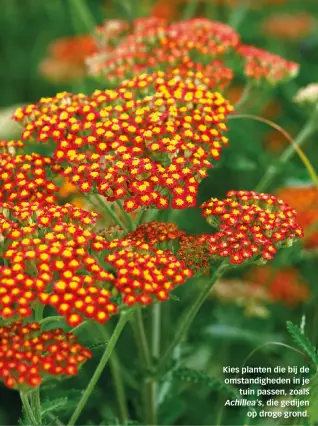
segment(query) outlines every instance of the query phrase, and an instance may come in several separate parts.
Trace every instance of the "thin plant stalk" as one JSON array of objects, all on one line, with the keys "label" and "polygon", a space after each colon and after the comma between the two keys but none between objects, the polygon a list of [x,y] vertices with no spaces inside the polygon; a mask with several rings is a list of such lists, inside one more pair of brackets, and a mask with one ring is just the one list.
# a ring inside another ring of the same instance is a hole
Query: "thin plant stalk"
[{"label": "thin plant stalk", "polygon": [[81,33],[84,31],[91,33],[96,25],[95,20],[85,0],[69,0],[69,2],[72,13],[73,18],[77,18],[74,23],[76,24],[76,29]]},{"label": "thin plant stalk", "polygon": [[127,228],[130,230],[133,230],[134,226],[130,215],[126,212],[121,203],[118,199],[116,202],[116,203],[119,208],[123,214],[125,218],[127,224]]},{"label": "thin plant stalk", "polygon": [[61,316],[50,316],[45,318],[44,318],[39,321],[42,327],[47,324],[51,322],[65,322],[65,318]]},{"label": "thin plant stalk", "polygon": [[157,303],[152,306],[152,341],[151,350],[153,358],[159,358],[160,354],[160,347],[161,325],[161,303]]},{"label": "thin plant stalk", "polygon": [[101,205],[107,212],[112,218],[115,222],[117,224],[124,230],[126,230],[126,226],[125,225],[121,220],[115,213],[112,209],[105,201],[101,196],[97,196],[97,198]]},{"label": "thin plant stalk", "polygon": [[235,105],[235,111],[237,111],[243,107],[247,103],[250,98],[251,92],[253,88],[254,87],[250,84],[246,84],[239,99]]},{"label": "thin plant stalk", "polygon": [[[40,390],[40,386],[39,386],[31,393],[30,397],[31,405],[34,415],[35,418],[38,424],[41,424],[41,409]],[[40,322],[42,321],[44,309],[45,306],[41,304],[38,304],[35,308],[34,314],[35,318],[35,321]]]},{"label": "thin plant stalk", "polygon": [[183,17],[181,17],[185,20],[193,18],[196,12],[198,4],[198,0],[190,0],[184,10]]},{"label": "thin plant stalk", "polygon": [[160,362],[158,366],[158,371],[161,371],[162,367],[164,367],[166,363],[171,357],[176,347],[182,340],[186,334],[189,328],[197,314],[207,297],[213,286],[217,281],[223,274],[226,268],[223,261],[215,271],[211,278],[203,285],[201,290],[197,297],[191,305],[191,306],[185,313],[178,325],[174,338],[162,356]]},{"label": "thin plant stalk", "polygon": [[305,141],[316,131],[317,127],[316,122],[310,119],[294,140],[294,144],[288,146],[283,152],[279,158],[276,165],[270,165],[266,171],[264,176],[258,184],[256,188],[257,192],[261,192],[268,189],[277,175],[279,171],[281,166],[287,163],[293,156],[295,153],[300,151],[296,148],[301,148]]},{"label": "thin plant stalk", "polygon": [[229,25],[236,30],[238,30],[239,26],[242,24],[248,13],[250,8],[251,2],[250,0],[242,0],[238,6],[236,7],[229,20]]},{"label": "thin plant stalk", "polygon": [[[132,323],[136,341],[138,346],[140,361],[144,366],[147,373],[152,369],[152,359],[147,338],[142,315],[141,309],[137,309],[136,313]],[[153,379],[149,377],[146,377],[143,384],[142,389],[142,393],[144,414],[144,418],[145,424],[150,425],[156,425],[156,404],[153,385]]]},{"label": "thin plant stalk", "polygon": [[[118,405],[119,419],[121,424],[126,424],[129,417],[126,396],[124,384],[123,385],[120,363],[115,349],[113,351],[109,361],[110,368],[113,379],[117,400]],[[104,339],[108,341],[110,337],[108,331],[103,327],[99,327],[100,332]]]},{"label": "thin plant stalk", "polygon": [[117,324],[98,365],[80,400],[77,406],[68,423],[68,426],[74,426],[86,405],[87,401],[94,390],[97,383],[104,369],[112,354],[116,344],[129,318],[133,311],[133,308],[132,310],[122,313]]},{"label": "thin plant stalk", "polygon": [[268,119],[250,114],[240,114],[231,116],[230,119],[250,119],[262,122],[268,125],[281,133],[288,140],[290,144],[281,155],[275,165],[270,165],[267,169],[263,177],[255,188],[255,191],[262,192],[268,189],[279,172],[282,165],[286,164],[296,152],[307,169],[309,174],[317,187],[318,187],[318,177],[306,154],[302,151],[301,147],[308,137],[312,135],[317,129],[317,125],[315,124],[317,113],[315,113],[300,132],[294,140],[283,128]]},{"label": "thin plant stalk", "polygon": [[29,402],[27,394],[20,392],[20,396],[26,415],[31,425],[38,425],[37,419],[35,417]]},{"label": "thin plant stalk", "polygon": [[41,424],[41,411],[40,392],[40,388],[39,386],[31,393],[30,398],[31,404],[35,419],[36,419],[37,424]]},{"label": "thin plant stalk", "polygon": [[[160,303],[157,303],[152,306],[152,322],[151,327],[152,325],[151,346],[151,352],[153,359],[157,360],[160,356],[161,328],[161,309],[162,307]],[[150,381],[148,386],[151,394],[152,407],[151,418],[152,424],[156,424],[157,420],[157,404],[158,382],[156,377]]]}]

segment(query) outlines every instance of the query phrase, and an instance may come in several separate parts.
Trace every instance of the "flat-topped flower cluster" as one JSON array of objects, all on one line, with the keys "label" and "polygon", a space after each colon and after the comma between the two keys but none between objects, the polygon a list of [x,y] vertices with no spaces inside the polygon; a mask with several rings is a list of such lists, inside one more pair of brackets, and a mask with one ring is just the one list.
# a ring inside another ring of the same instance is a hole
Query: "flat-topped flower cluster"
[{"label": "flat-topped flower cluster", "polygon": [[182,21],[170,22],[162,18],[151,17],[135,19],[129,29],[124,21],[116,21],[115,34],[110,21],[106,21],[104,26],[98,27],[97,32],[99,36],[96,51],[87,61],[90,74],[103,76],[108,80],[116,81],[151,70],[165,70],[169,74],[177,67],[182,75],[190,71],[195,79],[196,73],[202,74],[210,88],[225,88],[233,79],[235,73],[228,59],[234,60],[238,64],[237,68],[253,83],[262,82],[267,82],[273,85],[293,77],[297,74],[299,68],[298,64],[284,59],[277,55],[253,46],[243,44],[238,33],[231,27],[221,22],[214,21],[204,18],[195,18]]}]

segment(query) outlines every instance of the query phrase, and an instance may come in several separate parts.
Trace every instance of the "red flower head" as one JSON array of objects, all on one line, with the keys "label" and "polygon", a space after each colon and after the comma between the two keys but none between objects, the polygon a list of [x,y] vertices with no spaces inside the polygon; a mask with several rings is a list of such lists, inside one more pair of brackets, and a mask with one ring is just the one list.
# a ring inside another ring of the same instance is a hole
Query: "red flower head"
[{"label": "red flower head", "polygon": [[[3,205],[4,218],[0,219],[0,232],[6,239],[6,249],[2,255],[8,267],[1,267],[0,310],[4,318],[15,317],[28,317],[32,315],[32,306],[35,301],[54,306],[60,314],[65,316],[68,323],[73,326],[78,324],[85,318],[93,318],[101,323],[107,320],[111,314],[116,313],[117,307],[111,300],[111,291],[104,288],[107,282],[109,287],[114,277],[102,268],[97,261],[87,250],[94,235],[87,229],[94,226],[97,214],[93,212],[88,212],[68,204],[61,206],[46,204],[23,202],[14,206],[7,204]],[[8,215],[11,220],[5,219]]]},{"label": "red flower head", "polygon": [[212,199],[202,204],[203,216],[207,218],[208,223],[220,230],[214,234],[203,236],[208,245],[210,252],[216,256],[228,258],[232,264],[239,264],[260,258],[264,261],[273,259],[278,248],[291,245],[299,238],[303,236],[302,228],[296,223],[296,212],[282,201],[273,196],[252,191],[229,191],[225,200]]},{"label": "red flower head", "polygon": [[[9,278],[3,280],[7,290],[1,301],[7,317],[15,315],[29,316],[31,312],[29,303],[35,300],[39,301],[46,305],[51,305],[62,315],[66,317],[67,323],[72,326],[76,326],[86,318],[91,318],[101,323],[105,322],[113,314],[117,313],[117,306],[112,301],[113,292],[105,287],[110,288],[114,278],[113,274],[104,270],[94,256],[88,253],[87,247],[93,236],[89,231],[85,231],[73,225],[59,224],[53,226],[53,232],[43,232],[42,238],[33,238],[29,234],[19,241],[12,241],[3,257],[9,262],[9,267],[3,270]],[[20,289],[19,293],[15,289]]]},{"label": "red flower head", "polygon": [[115,270],[116,277],[115,284],[120,293],[124,294],[123,302],[129,305],[135,304],[137,302],[143,304],[149,304],[156,300],[163,301],[169,298],[169,293],[177,286],[183,284],[186,280],[192,276],[190,269],[186,268],[183,262],[179,260],[172,254],[166,251],[151,249],[150,246],[146,252],[142,250],[128,248],[120,250],[105,256],[105,261],[111,265]]},{"label": "red flower head", "polygon": [[[136,240],[137,241],[144,241],[159,248],[158,246],[169,242],[178,240],[185,235],[184,231],[179,230],[177,225],[173,223],[168,223],[156,221],[145,223],[138,225],[135,231],[128,233],[127,238]],[[161,248],[165,247],[160,247]]]},{"label": "red flower head", "polygon": [[92,357],[91,352],[78,343],[76,336],[70,333],[66,333],[61,329],[56,329],[44,332],[40,332],[40,324],[34,322],[24,325],[20,322],[16,322],[7,327],[0,327],[0,379],[2,379],[7,387],[16,389],[22,391],[27,391],[38,386],[45,380],[53,376],[73,376],[78,374],[78,368],[88,359]]},{"label": "red flower head", "polygon": [[89,97],[60,94],[55,98],[42,101],[36,106],[30,106],[17,112],[15,117],[28,123],[22,137],[28,137],[32,134],[40,140],[53,140],[56,144],[54,158],[64,166],[62,173],[70,182],[84,192],[97,192],[109,202],[123,199],[125,211],[130,212],[141,207],[153,207],[164,209],[170,206],[179,209],[195,206],[198,186],[199,182],[207,175],[207,171],[211,166],[210,160],[219,160],[221,151],[227,140],[222,133],[227,130],[225,123],[226,117],[233,109],[219,93],[211,92],[202,85],[174,78],[167,80],[164,73],[159,72],[151,75],[144,74],[131,80],[126,81],[115,91],[97,91]]},{"label": "red flower head", "polygon": [[211,255],[204,240],[199,236],[186,235],[185,232],[179,229],[176,224],[153,221],[139,225],[135,231],[129,233],[127,237],[133,240],[140,241],[145,241],[153,246],[157,249],[169,250],[189,268],[194,273],[201,273],[209,268],[211,260]]},{"label": "red flower head", "polygon": [[[239,42],[239,36],[232,28],[222,23],[210,21],[206,19],[193,19],[169,24],[163,19],[151,17],[134,20],[132,32],[122,39],[117,46],[110,53],[107,47],[89,61],[91,74],[101,74],[109,80],[117,81],[140,73],[164,69],[167,74],[171,73],[173,69],[178,68],[181,75],[190,70],[202,73],[212,89],[227,85],[233,77],[231,70],[226,67],[220,58],[227,51],[236,47]],[[201,62],[206,63],[204,67]]]},{"label": "red flower head", "polygon": [[[100,236],[97,236],[92,243],[92,249],[99,251],[106,250],[105,262],[110,265],[116,277],[114,283],[119,292],[124,295],[123,302],[129,305],[136,303],[149,304],[154,300],[162,301],[169,298],[169,293],[178,285],[183,284],[186,280],[192,276],[192,272],[183,261],[178,259],[173,253],[173,246],[170,251],[164,246],[176,241],[183,233],[173,224],[166,224],[158,222],[139,225],[136,231],[131,232],[124,238],[118,239],[106,240]],[[165,250],[158,248],[162,245]],[[157,231],[157,236],[153,233]]]},{"label": "red flower head", "polygon": [[60,206],[54,204],[48,203],[22,201],[14,205],[11,203],[0,203],[0,235],[12,240],[17,240],[29,235],[35,235],[40,236],[43,231],[53,230],[59,232],[63,232],[74,240],[76,237],[78,244],[83,244],[91,234],[85,230],[94,226],[99,215],[94,212],[88,212],[71,204],[67,204]]},{"label": "red flower head", "polygon": [[0,316],[5,319],[14,317],[21,318],[33,316],[32,315],[31,303],[36,299],[37,283],[36,279],[31,276],[20,271],[16,271],[13,269],[8,267],[0,266]]},{"label": "red flower head", "polygon": [[48,169],[54,173],[58,169],[51,158],[34,153],[25,155],[15,155],[15,151],[23,146],[23,142],[19,141],[6,141],[2,140],[0,143],[0,203],[7,202],[19,202],[23,200],[38,200],[45,201],[50,203],[56,200],[55,194],[59,189],[52,181],[48,179]]},{"label": "red flower head", "polygon": [[297,75],[299,68],[299,64],[286,60],[279,56],[253,46],[241,45],[238,50],[239,54],[245,59],[245,73],[248,78],[256,81],[263,80],[263,79],[274,85],[282,81],[285,81],[294,77]]}]

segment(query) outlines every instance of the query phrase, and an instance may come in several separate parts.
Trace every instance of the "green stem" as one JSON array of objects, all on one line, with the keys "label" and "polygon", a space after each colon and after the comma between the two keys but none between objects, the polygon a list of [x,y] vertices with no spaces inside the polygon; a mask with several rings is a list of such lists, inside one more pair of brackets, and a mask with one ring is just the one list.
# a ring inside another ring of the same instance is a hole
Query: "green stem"
[{"label": "green stem", "polygon": [[106,210],[108,214],[112,217],[116,224],[117,224],[124,230],[126,230],[126,226],[125,225],[117,215],[116,217],[116,215],[109,204],[106,203],[104,199],[100,196],[98,195],[97,197],[100,203]]},{"label": "green stem", "polygon": [[[38,386],[31,394],[30,398],[31,404],[34,414],[34,416],[38,424],[41,424],[41,411],[40,390],[40,386]],[[34,313],[36,322],[40,322],[42,319],[45,306],[39,303],[38,303],[35,309]]]},{"label": "green stem", "polygon": [[20,392],[20,397],[26,414],[29,420],[31,425],[36,425],[40,424],[37,422],[37,420],[34,415],[28,399],[27,394]]},{"label": "green stem", "polygon": [[[152,306],[152,336],[151,349],[152,357],[157,360],[160,356],[160,346],[161,324],[161,303],[157,303]],[[149,382],[149,389],[151,396],[150,400],[152,404],[149,410],[151,414],[150,420],[153,422],[149,424],[157,425],[157,400],[158,386],[158,382],[156,376]]]},{"label": "green stem", "polygon": [[49,316],[51,317],[47,317],[39,321],[39,324],[40,322],[41,326],[46,325],[46,324],[54,321],[57,322],[65,322],[65,318],[61,316]]},{"label": "green stem", "polygon": [[85,326],[89,324],[89,323],[88,319],[87,321],[84,321],[77,326],[70,330],[70,333],[74,333],[73,334],[77,332],[81,329],[85,327]]},{"label": "green stem", "polygon": [[146,210],[142,210],[137,217],[134,225],[135,225],[136,228],[139,224],[143,223],[143,222],[146,217],[148,211]]},{"label": "green stem", "polygon": [[[126,396],[125,390],[122,379],[120,364],[116,351],[114,350],[111,356],[109,361],[115,389],[116,393],[119,413],[120,424],[126,424],[127,420],[129,417]],[[104,327],[100,327],[101,333],[103,337],[106,341],[109,340],[109,336],[108,332]]]},{"label": "green stem", "polygon": [[250,97],[251,92],[253,88],[253,86],[252,85],[248,83],[244,88],[240,97],[240,98],[234,107],[236,112],[239,110],[246,104]]},{"label": "green stem", "polygon": [[216,270],[210,280],[208,280],[206,284],[202,286],[202,288],[200,292],[195,300],[191,305],[190,309],[186,311],[183,317],[179,323],[174,338],[162,356],[158,367],[159,372],[165,365],[172,355],[175,348],[182,340],[184,337],[206,298],[210,291],[212,287],[216,282],[223,274],[225,269],[225,264],[223,261]]},{"label": "green stem", "polygon": [[141,309],[139,307],[135,313],[134,318],[132,318],[135,335],[137,337],[138,335],[138,348],[141,360],[145,365],[150,365],[151,363],[151,358],[148,344],[144,325],[142,315]]},{"label": "green stem", "polygon": [[[152,361],[146,334],[141,309],[138,309],[136,312],[133,323],[133,328],[139,352],[141,363],[145,368],[148,375],[152,368]],[[156,418],[155,399],[154,390],[152,386],[152,378],[146,377],[144,380],[142,388],[142,396],[143,400],[144,418],[145,424],[150,425],[156,425]]]},{"label": "green stem", "polygon": [[95,211],[98,211],[100,206],[93,200],[93,198],[88,195],[84,193],[81,193],[82,196],[97,210]]},{"label": "green stem", "polygon": [[[279,158],[278,161],[275,165],[273,164],[268,167],[264,175],[256,187],[254,191],[261,192],[266,191],[271,185],[273,181],[279,172],[280,171],[280,167],[288,162],[296,152],[294,145],[289,145],[284,151]],[[294,140],[295,144],[300,148],[303,144],[317,129],[317,111],[316,109],[310,118]]]},{"label": "green stem", "polygon": [[31,393],[30,397],[31,405],[33,409],[35,420],[36,418],[37,424],[41,424],[41,411],[40,392],[40,387],[38,387]]},{"label": "green stem", "polygon": [[106,347],[106,349],[91,379],[80,400],[72,416],[68,423],[68,426],[74,426],[77,420],[82,412],[100,377],[108,361],[123,330],[130,315],[133,311],[133,308],[129,311],[121,314],[121,315],[114,331]]},{"label": "green stem", "polygon": [[161,323],[161,304],[157,303],[152,306],[152,356],[155,358],[159,358],[160,354],[160,345]]},{"label": "green stem", "polygon": [[236,7],[229,20],[229,25],[236,30],[237,30],[244,20],[249,10],[250,6],[250,1],[248,0],[242,0],[238,6],[239,7]]},{"label": "green stem", "polygon": [[132,220],[130,216],[124,209],[122,205],[118,199],[116,202],[117,205],[120,209],[124,216],[127,223],[127,226],[129,230],[133,230],[134,227],[133,224]]},{"label": "green stem", "polygon": [[77,30],[80,34],[84,31],[90,33],[92,32],[95,26],[95,20],[88,6],[87,5],[85,0],[69,0],[71,11],[71,16],[78,18],[74,22]]},{"label": "green stem", "polygon": [[187,3],[189,4],[185,7],[182,19],[186,20],[189,19],[193,18],[196,12],[198,4],[198,0],[191,0]]}]

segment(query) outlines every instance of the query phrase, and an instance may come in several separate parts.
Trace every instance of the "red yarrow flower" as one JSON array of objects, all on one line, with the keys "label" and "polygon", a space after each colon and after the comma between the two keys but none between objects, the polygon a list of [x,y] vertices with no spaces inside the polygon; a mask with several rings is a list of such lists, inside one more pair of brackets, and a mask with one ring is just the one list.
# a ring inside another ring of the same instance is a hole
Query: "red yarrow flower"
[{"label": "red yarrow flower", "polygon": [[44,381],[53,377],[74,376],[78,374],[78,370],[86,360],[92,357],[92,353],[77,342],[77,337],[70,333],[66,333],[61,329],[55,329],[48,331],[41,332],[39,323],[33,322],[23,325],[23,322],[15,322],[9,326],[0,328],[1,339],[0,340],[0,377],[6,386],[24,392],[37,387]]},{"label": "red yarrow flower", "polygon": [[207,218],[208,223],[218,230],[215,234],[202,236],[208,245],[211,253],[218,257],[228,258],[232,264],[241,264],[247,261],[259,259],[265,261],[273,259],[278,248],[291,245],[304,235],[296,220],[296,211],[282,201],[271,195],[249,191],[229,191],[225,200],[212,199],[202,204],[202,215]]},{"label": "red yarrow flower", "polygon": [[195,206],[199,182],[206,177],[212,161],[218,161],[223,147],[229,142],[223,134],[227,129],[226,118],[234,109],[218,92],[211,92],[203,85],[174,77],[167,81],[164,73],[159,72],[151,75],[144,74],[122,83],[117,90],[96,91],[91,96],[60,94],[53,98],[41,100],[38,105],[31,105],[16,112],[15,118],[26,123],[22,138],[28,138],[32,136],[40,141],[53,141],[55,145],[54,159],[62,167],[61,174],[84,193],[99,193],[109,202],[123,200],[125,212],[131,212],[140,208],[154,207],[160,209],[165,209],[171,206],[177,210]]},{"label": "red yarrow flower", "polygon": [[[239,42],[239,37],[235,30],[220,22],[215,22],[202,18],[191,19],[184,21],[169,23],[164,19],[151,17],[134,20],[131,32],[120,39],[118,44],[111,52],[106,44],[106,49],[101,48],[99,53],[88,60],[90,74],[98,74],[109,80],[118,81],[140,73],[164,69],[168,75],[175,68],[179,69],[181,74],[192,69],[196,71],[201,71],[212,89],[226,86],[233,77],[233,73],[225,65],[220,57],[225,53],[237,46]],[[201,60],[193,60],[194,55],[199,56]],[[209,63],[209,65],[201,66],[202,58],[204,63]]]},{"label": "red yarrow flower", "polygon": [[[5,202],[17,202],[25,200],[39,200],[51,203],[55,201],[58,188],[56,184],[48,178],[49,168],[51,174],[55,174],[58,169],[51,158],[39,155],[35,153],[23,155],[15,155],[15,150],[23,146],[22,141],[10,141],[6,144],[3,140],[0,146],[0,203]],[[2,147],[5,152],[1,152],[1,145]]]},{"label": "red yarrow flower", "polygon": [[248,78],[255,81],[266,81],[273,85],[274,85],[282,81],[285,81],[295,77],[299,70],[299,64],[285,59],[279,56],[253,46],[245,45],[240,45],[238,52],[245,60],[245,73]]}]

